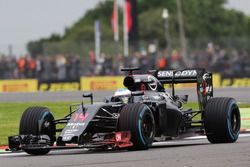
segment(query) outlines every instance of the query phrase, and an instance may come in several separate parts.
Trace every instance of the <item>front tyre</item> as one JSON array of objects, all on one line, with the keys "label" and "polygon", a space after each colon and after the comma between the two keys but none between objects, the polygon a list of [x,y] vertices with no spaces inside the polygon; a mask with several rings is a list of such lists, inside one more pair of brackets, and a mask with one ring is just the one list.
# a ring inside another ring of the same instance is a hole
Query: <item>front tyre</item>
[{"label": "front tyre", "polygon": [[[30,107],[26,109],[21,118],[19,130],[19,134],[22,135],[35,135],[33,136],[41,135],[45,135],[49,136],[50,140],[50,145],[53,145],[55,138],[56,130],[54,122],[54,118],[52,114],[48,108],[44,107]],[[24,151],[29,154],[36,155],[42,155],[46,154],[51,150],[49,149],[25,149]]]},{"label": "front tyre", "polygon": [[130,131],[131,133],[131,140],[133,144],[133,146],[128,149],[132,150],[136,150],[147,149],[152,146],[151,145],[154,140],[155,132],[155,123],[153,114],[149,107],[147,105],[139,103],[131,103],[133,104],[128,104],[122,108],[119,119],[118,126],[119,131]]},{"label": "front tyre", "polygon": [[219,98],[213,98],[209,100],[205,108],[204,117],[204,124],[207,137],[208,140],[212,143],[231,143],[235,142],[238,138],[240,131],[241,121],[239,108],[236,102],[233,98],[221,97]]}]

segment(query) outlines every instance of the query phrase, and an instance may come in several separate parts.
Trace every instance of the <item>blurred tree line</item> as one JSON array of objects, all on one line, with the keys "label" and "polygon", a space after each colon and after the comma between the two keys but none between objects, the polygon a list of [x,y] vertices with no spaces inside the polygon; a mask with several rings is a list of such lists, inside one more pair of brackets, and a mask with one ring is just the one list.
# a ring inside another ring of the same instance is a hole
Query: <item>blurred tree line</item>
[{"label": "blurred tree line", "polygon": [[[242,38],[250,38],[250,17],[245,15],[242,12],[231,9],[226,9],[224,6],[227,0],[181,0],[182,4],[182,10],[184,18],[184,26],[186,37],[192,40],[206,38],[228,37],[237,39]],[[98,19],[101,23],[102,39],[110,41],[113,40],[113,35],[111,27],[111,16],[113,8],[113,1],[105,1],[99,3],[95,8],[88,11],[85,14],[82,18],[70,27],[65,28],[65,33],[61,36],[57,34],[52,34],[49,38],[45,38],[29,42],[27,46],[30,53],[33,56],[44,53],[44,45],[51,42],[68,43],[74,43],[78,44],[84,41],[94,41],[94,21]],[[169,21],[169,30],[172,38],[178,38],[179,36],[176,0],[138,0],[139,22],[139,39],[143,41],[150,40],[158,40],[163,47],[165,41],[164,32],[164,23],[162,17],[163,8],[167,8],[170,16]],[[119,21],[120,27],[122,27],[122,9],[119,9]],[[120,29],[120,39],[122,36],[122,28]]]}]

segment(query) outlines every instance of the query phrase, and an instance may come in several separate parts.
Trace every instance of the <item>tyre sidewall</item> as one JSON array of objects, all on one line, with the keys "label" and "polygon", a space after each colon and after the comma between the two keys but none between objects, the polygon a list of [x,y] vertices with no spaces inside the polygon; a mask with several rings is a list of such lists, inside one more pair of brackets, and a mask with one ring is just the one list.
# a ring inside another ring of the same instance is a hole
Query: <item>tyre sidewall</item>
[{"label": "tyre sidewall", "polygon": [[[236,141],[238,139],[240,131],[240,114],[238,107],[235,101],[233,100],[231,100],[228,106],[227,113],[227,119],[226,121],[227,125],[227,129],[228,135],[232,141]],[[231,121],[233,114],[236,114],[237,120],[239,123],[239,125],[235,125],[237,126],[235,133],[233,130],[231,123]],[[232,113],[235,112],[237,113]]]}]

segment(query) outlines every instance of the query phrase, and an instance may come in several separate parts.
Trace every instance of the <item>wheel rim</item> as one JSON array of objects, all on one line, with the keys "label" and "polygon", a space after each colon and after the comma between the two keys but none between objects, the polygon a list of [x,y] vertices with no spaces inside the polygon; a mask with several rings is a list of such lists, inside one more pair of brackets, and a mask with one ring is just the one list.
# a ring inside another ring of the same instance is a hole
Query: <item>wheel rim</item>
[{"label": "wheel rim", "polygon": [[146,114],[143,118],[141,124],[141,128],[143,135],[147,140],[151,140],[153,138],[154,132],[154,125],[152,116],[148,114]]},{"label": "wheel rim", "polygon": [[53,122],[54,119],[52,115],[51,114],[47,114],[45,118],[43,118],[42,123],[41,130],[41,134],[45,134],[49,136],[51,141],[51,144],[52,146],[55,140],[54,136],[55,134],[55,124]]}]

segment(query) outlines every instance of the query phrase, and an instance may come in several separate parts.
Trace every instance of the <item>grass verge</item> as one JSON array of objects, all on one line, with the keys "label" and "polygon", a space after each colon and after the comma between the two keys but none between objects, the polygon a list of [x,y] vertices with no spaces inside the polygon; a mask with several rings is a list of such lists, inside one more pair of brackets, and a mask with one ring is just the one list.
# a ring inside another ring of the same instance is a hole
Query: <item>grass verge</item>
[{"label": "grass verge", "polygon": [[37,102],[35,103],[30,102],[26,103],[0,103],[0,145],[4,145],[7,144],[7,137],[11,135],[14,135],[18,134],[19,121],[24,110],[30,106],[44,106],[48,107],[52,111],[55,118],[55,119],[60,118],[61,118],[66,115],[69,111],[69,105],[73,103],[71,102]]}]

